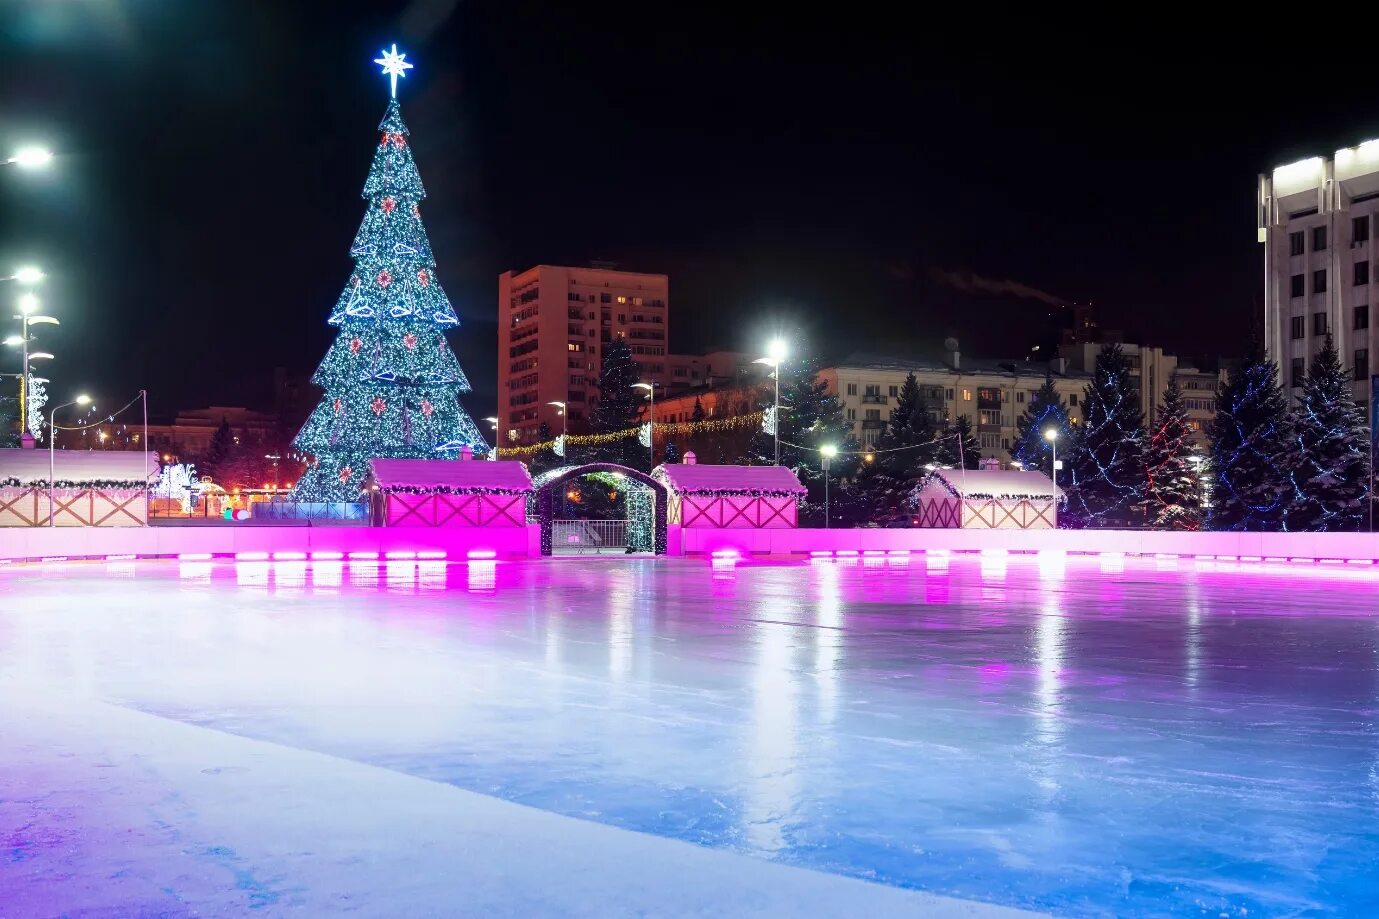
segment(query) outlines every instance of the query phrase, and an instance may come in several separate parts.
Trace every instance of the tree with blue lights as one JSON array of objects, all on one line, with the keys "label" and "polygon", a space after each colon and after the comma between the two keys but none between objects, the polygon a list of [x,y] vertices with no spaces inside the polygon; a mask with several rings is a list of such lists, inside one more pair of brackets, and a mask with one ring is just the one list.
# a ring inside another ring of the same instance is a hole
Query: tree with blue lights
[{"label": "tree with blue lights", "polygon": [[1290,488],[1285,515],[1288,530],[1353,532],[1362,529],[1366,522],[1369,472],[1369,434],[1366,420],[1352,396],[1352,375],[1342,365],[1331,337],[1310,365],[1294,413],[1290,433]]},{"label": "tree with blue lights", "polygon": [[418,207],[425,194],[412,154],[408,132],[395,96],[397,78],[411,67],[394,48],[377,61],[392,79],[394,95],[379,127],[381,134],[363,191],[368,206],[350,252],[356,266],[328,320],[338,333],[312,380],[325,394],[297,436],[293,447],[315,458],[293,491],[301,501],[349,501],[355,499],[367,474],[369,461],[375,457],[455,458],[464,445],[481,454],[489,448],[457,397],[471,389],[444,335],[459,322],[436,276],[436,265]]},{"label": "tree with blue lights", "polygon": [[1138,388],[1131,379],[1129,362],[1118,343],[1108,343],[1098,352],[1091,380],[1086,388],[1082,409],[1083,423],[1074,434],[1070,451],[1071,484],[1068,490],[1068,513],[1073,520],[1085,526],[1110,525],[1127,521],[1136,514],[1145,485],[1143,412],[1140,406]]},{"label": "tree with blue lights", "polygon": [[1038,469],[1048,475],[1052,475],[1052,450],[1044,432],[1051,428],[1057,430],[1059,436],[1058,444],[1067,446],[1072,444],[1072,435],[1067,408],[1054,385],[1050,371],[1042,386],[1031,395],[1025,409],[1017,419],[1017,437],[1012,447],[1011,456],[1026,469]]},{"label": "tree with blue lights", "polygon": [[1204,495],[1199,466],[1202,459],[1197,453],[1181,389],[1174,375],[1164,391],[1157,419],[1149,432],[1145,452],[1146,483],[1142,504],[1149,524],[1155,528],[1175,530],[1197,530],[1202,528],[1204,515]]},{"label": "tree with blue lights", "polygon": [[1217,396],[1217,412],[1209,431],[1212,484],[1208,523],[1211,529],[1223,531],[1274,531],[1283,529],[1286,501],[1291,485],[1288,473],[1290,440],[1285,398],[1279,385],[1277,365],[1255,346],[1241,365],[1234,369]]}]

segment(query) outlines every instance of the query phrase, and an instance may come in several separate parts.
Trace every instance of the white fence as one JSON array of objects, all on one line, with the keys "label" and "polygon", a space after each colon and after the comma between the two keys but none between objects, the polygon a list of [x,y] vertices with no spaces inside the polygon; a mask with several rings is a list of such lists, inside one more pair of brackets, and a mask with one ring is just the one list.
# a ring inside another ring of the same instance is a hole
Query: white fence
[{"label": "white fence", "polygon": [[626,550],[627,522],[624,518],[611,520],[552,520],[552,553],[557,555],[568,554],[584,554],[615,551],[620,553]]}]

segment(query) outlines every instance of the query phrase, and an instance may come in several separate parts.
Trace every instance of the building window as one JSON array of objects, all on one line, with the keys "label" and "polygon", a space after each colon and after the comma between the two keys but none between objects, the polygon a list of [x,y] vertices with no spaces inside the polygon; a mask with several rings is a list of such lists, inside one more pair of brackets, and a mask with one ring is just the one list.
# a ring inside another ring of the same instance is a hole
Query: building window
[{"label": "building window", "polygon": [[607,304],[611,303],[611,294],[607,293],[600,293],[600,303]]},{"label": "building window", "polygon": [[1305,279],[1303,274],[1297,274],[1291,276],[1290,292],[1292,297],[1296,298],[1304,296],[1305,292]]},{"label": "building window", "polygon": [[1289,234],[1290,248],[1290,256],[1297,256],[1305,254],[1305,234],[1301,231],[1297,231]]},{"label": "building window", "polygon": [[1327,314],[1324,312],[1318,312],[1313,314],[1313,334],[1316,336],[1323,336],[1327,334]]},{"label": "building window", "polygon": [[856,422],[856,409],[850,408],[845,411],[847,411],[847,420],[851,422]]},{"label": "building window", "polygon": [[1352,238],[1354,242],[1366,242],[1369,238],[1369,216],[1364,216],[1353,218],[1353,225]]},{"label": "building window", "polygon": [[1313,272],[1313,293],[1324,293],[1327,289],[1327,273],[1326,269],[1320,269]]},{"label": "building window", "polygon": [[579,352],[583,351],[583,344],[579,342],[567,342],[567,348],[568,352]]},{"label": "building window", "polygon": [[1305,338],[1305,316],[1295,316],[1291,318],[1291,339],[1298,340]]},{"label": "building window", "polygon": [[979,425],[984,426],[1000,426],[1001,422],[1001,415],[1000,410],[994,410],[984,409],[979,411]]},{"label": "building window", "polygon": [[870,421],[880,421],[880,409],[867,409],[865,412],[865,420]]},{"label": "building window", "polygon": [[1016,394],[1016,399],[1017,403],[1023,404],[1025,401],[1025,395],[1024,391],[1018,391]]},{"label": "building window", "polygon": [[857,396],[857,383],[848,383],[846,388],[846,392],[848,396]]},{"label": "building window", "polygon": [[1354,284],[1357,286],[1367,285],[1369,282],[1369,261],[1359,261],[1354,264]]},{"label": "building window", "polygon": [[980,434],[980,441],[981,447],[985,450],[994,450],[999,448],[1000,438],[1000,434]]},{"label": "building window", "polygon": [[1078,398],[1077,394],[1069,394],[1069,406],[1074,407],[1078,406]]},{"label": "building window", "polygon": [[1291,365],[1291,385],[1294,387],[1302,387],[1305,377],[1305,359],[1301,357],[1292,358]]},{"label": "building window", "polygon": [[892,398],[898,398],[898,387],[893,385],[888,388],[889,396]]},{"label": "building window", "polygon": [[947,388],[945,391],[945,396],[946,400],[951,401],[954,399],[954,390],[951,388]]},{"label": "building window", "polygon": [[1368,349],[1357,349],[1354,353],[1354,379],[1358,381],[1367,381],[1370,375],[1369,366],[1369,354]]},{"label": "building window", "polygon": [[971,391],[967,389],[962,389],[962,399],[965,401],[972,401],[972,395]]},{"label": "building window", "polygon": [[1327,228],[1324,226],[1313,227],[1312,234],[1312,245],[1313,251],[1324,251],[1327,247]]},{"label": "building window", "polygon": [[1358,330],[1368,329],[1369,325],[1369,309],[1367,305],[1360,305],[1353,308],[1353,329]]}]

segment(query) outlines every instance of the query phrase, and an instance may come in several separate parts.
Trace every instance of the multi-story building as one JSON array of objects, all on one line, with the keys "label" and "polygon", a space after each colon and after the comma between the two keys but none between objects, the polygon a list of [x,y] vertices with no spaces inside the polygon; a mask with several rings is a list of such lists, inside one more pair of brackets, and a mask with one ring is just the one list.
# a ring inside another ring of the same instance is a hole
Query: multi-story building
[{"label": "multi-story building", "polygon": [[[1031,397],[1042,387],[1051,365],[1014,360],[972,359],[954,351],[943,361],[897,358],[860,353],[820,372],[831,393],[838,397],[860,445],[874,446],[898,401],[899,392],[909,374],[913,372],[936,422],[949,425],[962,415],[968,416],[985,456],[993,456],[1008,464],[1012,445],[1018,436],[1017,420]],[[1067,367],[1065,362],[1055,362],[1051,370],[1055,388],[1068,406],[1071,420],[1081,422],[1080,402],[1090,375]]]},{"label": "multi-story building", "polygon": [[[543,422],[556,434],[567,421],[570,432],[584,431],[596,400],[603,348],[615,338],[625,338],[639,367],[641,380],[667,381],[668,364],[668,277],[663,274],[644,274],[607,269],[539,265],[521,272],[506,272],[499,276],[498,311],[499,315],[498,392],[501,442],[533,443]],[[568,418],[562,418],[554,402],[565,403]]]},{"label": "multi-story building", "polygon": [[[1216,393],[1224,378],[1222,373],[1202,370],[1157,347],[1120,343],[1131,369],[1132,384],[1136,387],[1147,427],[1152,427],[1159,417],[1163,392],[1171,378],[1176,376],[1182,390],[1189,425],[1194,432],[1194,441],[1205,444],[1207,428],[1215,414]],[[1061,345],[1058,352],[1069,368],[1090,376],[1103,344],[1084,341],[1078,343]]]},{"label": "multi-story building", "polygon": [[1379,256],[1379,139],[1337,151],[1333,158],[1314,157],[1274,169],[1270,174],[1258,176],[1258,241],[1264,244],[1264,346],[1279,366],[1286,393],[1296,398],[1310,362],[1331,336],[1344,364],[1352,368],[1355,400],[1368,408],[1372,358],[1379,343],[1379,317],[1375,309]]},{"label": "multi-story building", "polygon": [[745,353],[719,350],[700,355],[670,355],[669,360],[670,375],[665,384],[667,394],[671,395],[694,388],[731,386],[748,380],[762,378],[769,370],[756,362]]}]

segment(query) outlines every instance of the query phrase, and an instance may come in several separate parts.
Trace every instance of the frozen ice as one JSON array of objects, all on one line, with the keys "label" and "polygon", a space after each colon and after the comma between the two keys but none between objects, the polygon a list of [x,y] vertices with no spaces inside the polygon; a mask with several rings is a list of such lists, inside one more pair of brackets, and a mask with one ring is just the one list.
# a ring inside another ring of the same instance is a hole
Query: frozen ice
[{"label": "frozen ice", "polygon": [[[510,914],[613,914],[584,898],[615,883],[651,900],[648,914],[713,914],[725,906],[666,866],[712,857],[700,870],[763,915],[846,913],[875,896],[873,914],[944,913],[969,907],[927,893],[1066,915],[1379,915],[1379,571],[1336,567],[1009,556],[752,563],[612,558],[460,563],[150,562],[0,568],[0,833],[0,892],[29,891],[28,904],[116,861],[132,822],[149,857],[117,869],[143,909],[179,914],[165,887],[192,903],[323,909],[322,890],[355,889],[353,908],[386,912],[377,879],[414,912],[446,912],[425,867],[474,859],[472,915],[521,885]],[[87,907],[110,906],[121,887],[90,880]],[[562,870],[518,872],[526,846]],[[327,871],[317,849],[335,852],[353,870]],[[162,877],[193,855],[199,869]],[[363,814],[338,802],[367,801]]]}]

